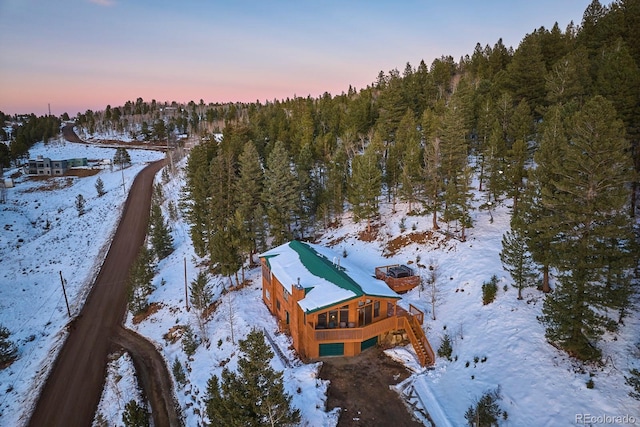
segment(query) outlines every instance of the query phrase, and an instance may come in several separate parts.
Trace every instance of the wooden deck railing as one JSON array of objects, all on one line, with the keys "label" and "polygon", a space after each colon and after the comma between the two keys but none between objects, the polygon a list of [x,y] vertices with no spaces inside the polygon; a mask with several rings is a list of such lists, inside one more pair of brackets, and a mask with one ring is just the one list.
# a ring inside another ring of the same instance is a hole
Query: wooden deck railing
[{"label": "wooden deck railing", "polygon": [[411,304],[409,306],[409,313],[416,318],[416,319],[420,325],[422,325],[424,321],[424,312],[419,309]]},{"label": "wooden deck railing", "polygon": [[352,342],[363,341],[383,333],[390,330],[394,330],[398,328],[398,317],[392,316],[380,321],[368,325],[363,327],[355,328],[318,329],[314,329],[309,325],[310,332],[313,334],[315,341],[319,343],[324,342]]},{"label": "wooden deck railing", "polygon": [[379,321],[363,327],[351,328],[319,329],[315,329],[311,323],[307,324],[307,333],[316,343],[345,342],[361,342],[389,331],[404,329],[408,335],[410,340],[413,345],[421,365],[424,366],[432,366],[435,362],[435,354],[421,326],[424,320],[424,313],[411,304],[408,311],[404,310],[399,307],[397,315],[393,315]]},{"label": "wooden deck railing", "polygon": [[392,267],[398,266],[398,264],[393,264],[395,265],[391,265],[380,267],[375,267],[375,277],[380,280],[382,280],[393,290],[398,293],[403,293],[408,291],[418,286],[421,280],[420,276],[413,275],[407,277],[397,278],[391,277],[387,275],[388,269]]}]

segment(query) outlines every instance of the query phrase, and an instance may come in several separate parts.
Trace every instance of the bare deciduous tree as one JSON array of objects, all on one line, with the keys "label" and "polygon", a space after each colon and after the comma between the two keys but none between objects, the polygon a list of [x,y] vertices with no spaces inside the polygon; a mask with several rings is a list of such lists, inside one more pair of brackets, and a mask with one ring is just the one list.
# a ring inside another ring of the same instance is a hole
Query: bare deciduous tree
[{"label": "bare deciduous tree", "polygon": [[440,274],[439,269],[439,265],[436,260],[431,259],[429,262],[428,271],[426,272],[426,276],[425,281],[427,285],[427,291],[429,299],[431,303],[432,320],[436,320],[436,307],[440,293],[437,285]]}]

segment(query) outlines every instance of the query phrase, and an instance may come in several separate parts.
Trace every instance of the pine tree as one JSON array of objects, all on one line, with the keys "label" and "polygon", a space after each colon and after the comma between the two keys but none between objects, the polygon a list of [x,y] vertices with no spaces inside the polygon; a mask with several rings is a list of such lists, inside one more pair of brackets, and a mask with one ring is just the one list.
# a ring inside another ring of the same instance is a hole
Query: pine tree
[{"label": "pine tree", "polygon": [[493,104],[490,98],[486,96],[479,95],[477,111],[476,134],[474,151],[476,156],[476,167],[478,170],[478,179],[479,181],[478,190],[483,192],[483,187],[485,176],[485,171],[489,148],[489,140],[491,133],[493,123],[495,119],[495,114]]},{"label": "pine tree", "polygon": [[334,216],[340,215],[344,210],[344,204],[347,192],[348,166],[348,162],[346,150],[342,149],[336,149],[332,155],[328,162],[328,174],[326,182],[326,187],[324,192],[323,202],[327,207],[327,214],[326,222],[330,222]]},{"label": "pine tree", "polygon": [[104,189],[104,183],[103,181],[99,176],[95,183],[95,187],[98,195],[98,197],[102,197],[106,193]]},{"label": "pine tree", "polygon": [[208,342],[208,335],[206,325],[207,320],[206,317],[207,309],[213,301],[213,292],[206,271],[199,271],[199,272],[195,280],[191,282],[189,299],[193,308],[195,309],[197,314],[196,318],[201,336],[205,342]]},{"label": "pine tree", "polygon": [[285,393],[283,383],[283,372],[277,372],[269,365],[274,354],[265,342],[263,333],[254,329],[248,334],[246,339],[239,342],[239,346],[242,353],[239,357],[237,374],[224,368],[221,380],[215,375],[210,378],[207,385],[206,408],[207,415],[211,421],[215,420],[219,425],[238,426],[293,426],[300,422],[300,410],[291,408],[291,396]]},{"label": "pine tree", "polygon": [[506,175],[509,182],[509,194],[513,200],[513,215],[518,215],[518,202],[524,186],[524,179],[526,176],[525,164],[528,156],[526,143],[521,139],[517,139],[513,144],[512,148],[508,152],[506,161],[507,165]]},{"label": "pine tree", "polygon": [[213,144],[208,143],[195,146],[189,156],[186,168],[186,183],[181,200],[181,208],[184,213],[185,218],[190,226],[190,235],[196,255],[203,257],[209,253],[209,245],[211,234],[210,207],[212,195],[211,192],[211,179],[209,167],[210,160],[213,158],[215,151]]},{"label": "pine tree", "polygon": [[465,417],[467,420],[469,426],[476,427],[499,426],[498,422],[501,416],[505,418],[505,414],[501,409],[498,403],[501,399],[500,387],[492,391],[485,392],[479,400],[473,405],[469,407],[465,413]]},{"label": "pine tree", "polygon": [[182,349],[188,357],[192,357],[195,352],[200,344],[200,339],[194,334],[193,330],[190,325],[184,326],[182,337]]},{"label": "pine tree", "polygon": [[231,154],[227,153],[221,153],[214,157],[210,164],[210,189],[209,189],[211,196],[209,200],[209,223],[210,230],[215,231],[222,227],[226,226],[227,220],[231,216],[235,209],[235,201],[234,194],[236,177],[234,160]]},{"label": "pine tree", "polygon": [[490,212],[492,222],[493,218],[491,209],[500,203],[508,188],[507,175],[505,171],[507,167],[505,158],[506,154],[505,141],[498,121],[494,120],[488,137],[487,144],[482,160],[485,186],[485,203],[480,206],[480,208],[485,208]]},{"label": "pine tree", "polygon": [[512,60],[507,68],[509,88],[513,93],[517,103],[524,99],[529,105],[530,111],[536,112],[538,107],[543,105],[544,99],[546,94],[545,89],[545,83],[546,68],[540,45],[540,36],[536,33],[525,35],[513,56]]},{"label": "pine tree", "polygon": [[625,376],[625,383],[633,389],[629,393],[630,396],[640,401],[640,370],[634,368],[630,370],[630,376]]},{"label": "pine tree", "polygon": [[623,125],[616,117],[616,113],[610,102],[598,95],[587,102],[584,107],[573,116],[570,123],[570,138],[560,160],[552,163],[555,172],[549,190],[542,193],[542,202],[545,207],[554,210],[555,232],[553,245],[557,248],[554,264],[559,271],[558,285],[555,292],[545,300],[542,319],[546,326],[546,338],[580,359],[587,360],[597,359],[601,353],[595,344],[605,329],[615,330],[615,323],[610,317],[611,310],[620,310],[628,305],[628,293],[619,291],[611,279],[627,283],[637,260],[634,256],[632,221],[626,213],[629,199],[628,183],[632,180],[632,165],[624,135]]},{"label": "pine tree", "polygon": [[193,307],[201,312],[207,308],[213,301],[213,291],[206,271],[199,271],[197,277],[190,283],[190,302]]},{"label": "pine tree", "polygon": [[265,185],[263,193],[263,200],[269,220],[270,230],[271,234],[274,239],[273,244],[278,245],[283,243],[291,239],[293,235],[292,231],[295,220],[295,215],[297,211],[298,195],[297,179],[291,169],[291,161],[287,150],[282,142],[278,141],[269,155],[267,159],[267,168],[265,172]]},{"label": "pine tree", "polygon": [[18,350],[16,344],[9,339],[10,335],[10,331],[4,326],[0,325],[0,368],[10,363],[17,358]]},{"label": "pine tree", "polygon": [[249,250],[250,263],[253,263],[252,256],[256,251],[258,230],[262,227],[263,218],[258,216],[258,207],[262,205],[261,196],[263,189],[263,182],[264,176],[260,159],[258,152],[252,142],[247,142],[238,160],[238,178],[235,182],[236,210],[245,222],[245,236],[247,241],[242,243],[242,247]]},{"label": "pine tree", "polygon": [[378,100],[379,110],[379,116],[376,122],[376,126],[381,134],[382,138],[386,141],[394,141],[393,136],[409,106],[403,96],[402,80],[398,69],[390,70],[386,85],[385,90],[381,92]]},{"label": "pine tree", "polygon": [[[619,39],[602,49],[598,63],[598,71],[595,83],[597,93],[601,94],[611,101],[620,119],[625,123],[626,131],[626,138],[630,146],[636,171],[636,179],[632,182],[633,188],[630,212],[635,217],[636,199],[637,190],[640,186],[639,174],[640,170],[640,109],[638,105],[638,99],[640,99],[640,67],[632,57],[629,49],[623,39]],[[640,9],[636,7],[636,14],[640,16]]]},{"label": "pine tree", "polygon": [[510,274],[514,282],[514,287],[518,288],[518,299],[522,301],[522,290],[526,287],[533,286],[536,277],[534,264],[530,254],[528,252],[528,246],[525,237],[518,228],[513,228],[512,230],[505,233],[502,240],[502,250],[500,254],[500,258],[504,267]]},{"label": "pine tree", "polygon": [[451,338],[448,334],[444,334],[441,344],[437,351],[437,355],[440,357],[445,358],[450,361],[452,360],[451,356],[453,351],[452,345]]},{"label": "pine tree", "polygon": [[470,208],[470,178],[471,172],[467,158],[468,148],[466,140],[469,113],[468,98],[463,90],[454,94],[444,114],[440,136],[441,140],[440,144],[442,177],[444,181],[444,204],[443,219],[448,223],[456,220],[461,227],[461,240],[465,240],[465,229],[471,226]]},{"label": "pine tree", "polygon": [[211,242],[211,261],[216,264],[220,274],[228,278],[233,287],[233,283],[231,279],[235,274],[236,285],[239,285],[238,271],[242,266],[243,262],[240,250],[239,230],[238,225],[233,216],[227,219],[226,224],[215,230]]},{"label": "pine tree", "polygon": [[355,157],[352,162],[352,173],[349,181],[348,198],[351,203],[355,221],[366,220],[368,229],[370,229],[371,222],[378,214],[378,196],[380,195],[382,176],[379,166],[377,154],[374,145],[369,145],[365,150],[364,154]]},{"label": "pine tree", "polygon": [[75,205],[78,213],[78,216],[82,216],[86,211],[85,208],[86,202],[82,194],[78,194],[76,197]]},{"label": "pine tree", "polygon": [[400,182],[401,182],[400,195],[409,205],[408,207],[410,212],[413,210],[413,205],[421,200],[421,194],[422,186],[420,181],[423,174],[422,165],[422,161],[424,157],[421,146],[420,136],[413,112],[408,110],[400,123],[396,136],[396,143],[402,150]]},{"label": "pine tree", "polygon": [[432,213],[432,226],[434,230],[439,229],[437,218],[441,203],[442,178],[440,140],[438,136],[439,120],[435,112],[431,110],[425,110],[422,119],[422,136],[425,143],[424,155],[423,182],[425,187],[424,192],[428,208]]},{"label": "pine tree", "polygon": [[297,185],[300,190],[298,194],[297,210],[297,214],[300,224],[300,233],[303,237],[312,226],[318,203],[319,195],[319,187],[314,175],[314,162],[312,148],[311,144],[305,143],[301,148],[295,162],[295,168],[297,180]]},{"label": "pine tree", "polygon": [[185,371],[179,359],[176,357],[173,364],[172,365],[172,371],[174,378],[178,384],[180,386],[184,386],[186,384],[187,380]]},{"label": "pine tree", "polygon": [[125,411],[123,412],[122,419],[125,427],[150,427],[150,419],[149,414],[147,410],[144,406],[139,405],[135,400],[130,400],[125,406]]},{"label": "pine tree", "polygon": [[551,291],[549,276],[552,263],[556,258],[556,247],[552,244],[557,233],[557,223],[554,208],[543,203],[543,194],[545,200],[555,192],[553,182],[558,179],[557,174],[563,172],[557,162],[564,157],[563,152],[567,145],[567,138],[564,125],[563,110],[560,106],[552,106],[545,114],[541,128],[541,136],[539,147],[534,156],[536,167],[529,172],[529,184],[524,193],[520,213],[515,219],[522,222],[518,225],[523,228],[528,237],[528,248],[535,262],[542,267],[542,290],[546,293]]},{"label": "pine tree", "polygon": [[116,150],[113,160],[113,164],[118,165],[119,165],[121,169],[124,168],[125,165],[129,165],[131,163],[131,159],[129,154],[126,148],[121,147],[117,147]]},{"label": "pine tree", "polygon": [[149,224],[150,228],[150,239],[151,245],[156,256],[161,260],[165,258],[173,252],[173,239],[170,228],[166,224],[160,206],[156,204],[152,204]]},{"label": "pine tree", "polygon": [[151,195],[152,204],[155,204],[160,205],[165,201],[164,188],[162,183],[158,182],[157,183],[153,185],[152,196]]},{"label": "pine tree", "polygon": [[533,126],[533,118],[529,106],[525,100],[521,100],[514,110],[509,122],[507,133],[507,139],[512,144],[518,140],[522,140],[525,145],[526,146],[531,139]]},{"label": "pine tree", "polygon": [[152,264],[151,253],[144,245],[140,250],[129,272],[128,285],[128,299],[131,310],[134,314],[138,314],[144,312],[149,306],[147,298],[153,291],[152,280],[154,276],[154,268]]},{"label": "pine tree", "polygon": [[468,166],[462,170],[461,174],[454,179],[447,182],[443,198],[445,205],[443,212],[443,219],[447,222],[449,227],[451,222],[456,222],[460,228],[460,241],[466,241],[466,230],[472,226],[472,221],[470,213],[471,209],[471,199],[472,197],[470,184],[471,180],[471,168]]},{"label": "pine tree", "polygon": [[553,65],[546,78],[547,101],[552,104],[566,104],[570,102],[576,102],[582,105],[587,89],[591,83],[591,78],[588,71],[590,67],[586,50],[584,47],[578,47]]}]

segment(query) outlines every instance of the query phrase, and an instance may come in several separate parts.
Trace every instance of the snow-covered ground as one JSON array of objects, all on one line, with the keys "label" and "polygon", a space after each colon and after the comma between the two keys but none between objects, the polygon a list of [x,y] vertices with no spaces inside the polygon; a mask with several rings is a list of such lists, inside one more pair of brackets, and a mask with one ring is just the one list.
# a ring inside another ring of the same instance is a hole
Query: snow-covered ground
[{"label": "snow-covered ground", "polygon": [[[424,327],[434,349],[438,348],[445,333],[450,334],[453,344],[453,361],[438,359],[433,370],[421,370],[410,346],[387,350],[388,354],[406,364],[415,373],[398,387],[398,391],[413,389],[438,425],[465,425],[464,413],[483,393],[501,387],[501,407],[509,414],[505,425],[561,426],[578,424],[577,414],[588,414],[593,417],[630,415],[640,425],[640,403],[630,397],[623,376],[638,363],[640,316],[637,312],[627,319],[617,339],[608,335],[602,344],[605,366],[581,366],[545,342],[543,326],[535,319],[541,312],[543,295],[533,288],[525,290],[521,302],[500,262],[501,237],[509,225],[509,207],[502,206],[493,211],[493,223],[486,211],[474,211],[474,228],[468,230],[468,241],[448,240],[438,233],[434,243],[408,245],[387,259],[386,243],[397,236],[429,231],[431,218],[407,216],[401,204],[393,215],[388,205],[382,205],[383,220],[376,241],[364,242],[357,237],[366,224],[355,224],[347,216],[340,227],[326,231],[318,243],[333,247],[338,254],[347,253],[349,260],[372,272],[376,266],[405,262],[425,274],[417,265],[437,264],[439,273],[436,320],[432,320],[428,292],[417,288],[405,295],[400,305],[412,304],[426,312]],[[37,388],[64,335],[63,328],[68,319],[60,285],[59,270],[65,278],[72,312],[76,314],[105,252],[105,244],[113,233],[124,199],[120,171],[105,170],[91,177],[72,180],[70,187],[47,191],[25,190],[45,185],[41,182],[21,181],[9,193],[9,202],[0,208],[0,323],[9,328],[20,349],[20,359],[0,373],[0,426],[22,425],[27,421]],[[161,306],[159,310],[137,325],[129,314],[127,325],[149,338],[161,349],[170,369],[176,358],[185,367],[188,383],[175,389],[188,427],[202,424],[207,381],[213,374],[220,375],[224,366],[234,369],[238,358],[237,342],[253,327],[266,329],[292,366],[274,356],[272,367],[284,371],[286,389],[301,412],[304,426],[336,426],[339,413],[325,410],[327,383],[317,378],[319,363],[304,364],[294,359],[287,336],[275,333],[277,326],[261,299],[259,269],[246,272],[251,285],[221,297],[222,278],[210,278],[220,303],[201,331],[194,310],[185,310],[185,263],[188,283],[197,277],[199,260],[194,255],[186,225],[180,220],[172,224],[175,251],[157,265],[156,290],[150,298]],[[125,356],[115,361],[98,411],[112,423],[119,423],[125,402],[138,398],[134,381],[121,379],[132,369]],[[65,154],[54,153],[40,145],[32,151],[31,156],[113,158],[113,149],[90,155],[88,150],[106,150],[72,143],[59,147]],[[190,325],[196,334],[207,339],[190,358],[185,355],[180,340],[173,342],[163,338],[173,327]],[[145,161],[161,157],[159,153],[130,151],[134,166],[124,171],[127,186]],[[169,200],[177,203],[183,183],[183,174],[177,173],[164,187],[166,218]],[[481,287],[494,273],[499,279],[499,290],[495,303],[482,306]],[[87,213],[79,218],[73,202],[79,192],[87,199]],[[102,177],[108,194],[98,199],[94,186],[97,177]],[[596,387],[590,389],[585,385],[591,377]]]},{"label": "snow-covered ground", "polygon": [[[116,226],[128,191],[136,174],[150,161],[162,159],[165,154],[153,151],[128,149],[133,165],[122,170],[106,168],[95,175],[82,178],[68,176],[45,179],[15,178],[15,187],[7,189],[7,202],[0,205],[0,324],[9,329],[13,341],[19,346],[19,358],[9,367],[0,371],[0,426],[20,426],[27,422],[39,390],[66,334],[65,326],[69,320],[61,282],[61,273],[64,280],[72,318],[78,314],[103,259]],[[46,145],[39,143],[30,150],[31,158],[41,155],[54,159],[85,158],[91,160],[112,159],[116,149],[91,145],[67,143],[61,141]],[[78,194],[84,195],[86,213],[79,217],[75,202]],[[105,195],[99,198],[95,186],[98,177],[104,182]],[[5,176],[10,176],[15,170],[5,171]]]}]

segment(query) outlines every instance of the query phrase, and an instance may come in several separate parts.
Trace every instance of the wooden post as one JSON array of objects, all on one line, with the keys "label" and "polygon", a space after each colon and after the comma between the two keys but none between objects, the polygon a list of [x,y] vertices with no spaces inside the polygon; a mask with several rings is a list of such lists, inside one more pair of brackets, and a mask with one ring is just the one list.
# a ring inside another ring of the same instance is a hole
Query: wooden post
[{"label": "wooden post", "polygon": [[186,257],[184,257],[184,278],[185,294],[185,298],[186,310],[188,311],[190,310],[189,305],[188,295],[187,278],[187,270]]},{"label": "wooden post", "polygon": [[65,282],[62,275],[62,271],[59,271],[62,287],[65,300],[69,318],[71,318],[71,316],[70,309],[64,284]]}]

